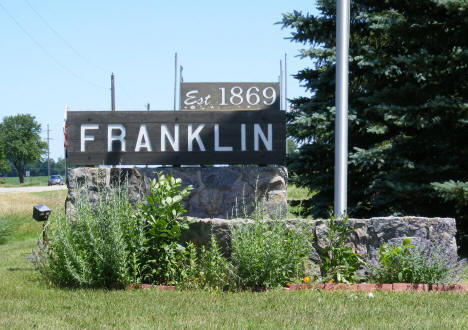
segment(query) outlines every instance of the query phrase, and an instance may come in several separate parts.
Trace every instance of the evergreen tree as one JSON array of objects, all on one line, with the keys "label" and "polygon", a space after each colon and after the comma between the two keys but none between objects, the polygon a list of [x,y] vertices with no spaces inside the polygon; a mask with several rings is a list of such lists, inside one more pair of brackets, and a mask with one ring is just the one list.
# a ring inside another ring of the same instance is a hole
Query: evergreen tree
[{"label": "evergreen tree", "polygon": [[[357,0],[351,2],[351,13],[349,71],[349,123],[348,212],[353,216],[413,215],[428,216],[456,216],[461,235],[468,233],[468,215],[460,207],[459,191],[453,184],[466,188],[468,175],[468,0]],[[318,16],[294,12],[283,15],[282,26],[292,29],[292,40],[310,46],[301,51],[301,57],[312,59],[312,66],[297,73],[295,77],[301,81],[311,93],[311,97],[302,97],[292,101],[294,109],[288,118],[288,134],[301,144],[299,155],[290,158],[290,169],[296,176],[298,183],[318,192],[311,200],[311,211],[314,216],[327,216],[333,200],[334,152],[335,35],[336,1],[317,0]]]}]

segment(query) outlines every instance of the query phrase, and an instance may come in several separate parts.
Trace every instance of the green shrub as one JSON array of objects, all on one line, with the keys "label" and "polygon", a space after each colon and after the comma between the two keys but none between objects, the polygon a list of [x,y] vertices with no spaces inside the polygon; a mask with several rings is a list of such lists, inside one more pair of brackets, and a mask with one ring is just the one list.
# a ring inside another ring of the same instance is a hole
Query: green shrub
[{"label": "green shrub", "polygon": [[[455,283],[461,281],[464,276],[463,269],[466,264],[466,260],[458,260],[458,257],[452,251],[445,241],[436,239],[436,241],[432,242],[426,239],[415,240],[411,245],[411,239],[405,238],[400,245],[390,245],[384,244],[379,247],[379,265],[370,268],[371,272],[371,278],[381,283],[389,283],[400,282],[417,283],[438,284]],[[443,225],[434,230],[435,237],[439,237],[444,231]]]},{"label": "green shrub", "polygon": [[87,189],[80,189],[75,202],[75,211],[72,217],[61,214],[53,216],[50,221],[49,236],[49,246],[43,246],[42,250],[35,255],[35,262],[47,278],[56,285],[76,287],[123,287],[131,282],[138,283],[168,284],[173,282],[179,277],[185,256],[185,248],[177,243],[182,230],[188,228],[187,220],[181,216],[185,211],[182,205],[182,199],[188,195],[191,187],[180,189],[181,181],[170,176],[159,175],[157,179],[151,181],[150,195],[146,197],[147,204],[140,203],[136,211],[130,204],[126,185],[115,188],[103,188],[92,195]]},{"label": "green shrub", "polygon": [[232,290],[237,287],[237,283],[232,264],[224,257],[216,239],[212,235],[208,247],[203,246],[199,249],[190,241],[187,246],[187,256],[184,264],[179,283],[182,288],[198,288],[210,290]]},{"label": "green shrub", "polygon": [[351,247],[346,245],[345,243],[350,234],[353,230],[348,224],[348,216],[344,217],[339,221],[335,217],[331,216],[327,226],[328,228],[326,242],[327,242],[326,246],[321,253],[321,270],[322,276],[325,281],[332,281],[339,283],[351,283],[360,278],[357,275],[357,271],[363,263],[360,257],[353,251]]},{"label": "green shrub", "polygon": [[170,175],[158,174],[158,179],[151,180],[150,193],[146,198],[147,204],[139,204],[143,227],[143,249],[139,257],[140,271],[140,276],[146,283],[163,284],[173,283],[177,278],[180,271],[185,254],[185,248],[178,243],[182,230],[188,229],[188,225],[187,218],[182,216],[186,211],[182,204],[182,200],[190,194],[191,186],[181,188],[181,179],[176,179]]},{"label": "green shrub", "polygon": [[312,242],[312,237],[306,225],[293,227],[285,221],[280,220],[279,215],[272,219],[265,218],[266,213],[262,206],[255,202],[256,206],[253,212],[248,218],[249,222],[245,224],[231,225],[231,247],[232,251],[231,258],[236,273],[242,286],[251,288],[284,286],[287,282],[291,282],[298,278],[303,278],[306,273],[309,260],[308,255]]},{"label": "green shrub", "polygon": [[379,249],[379,257],[380,267],[375,270],[375,277],[378,281],[383,283],[404,282],[410,282],[413,277],[410,259],[412,245],[410,243],[412,239],[405,238],[400,245],[392,245],[382,244]]},{"label": "green shrub", "polygon": [[41,254],[46,255],[47,259],[40,263],[42,272],[51,282],[60,286],[81,287],[122,287],[135,280],[135,276],[131,262],[133,257],[141,244],[138,240],[138,219],[128,199],[128,193],[125,188],[104,188],[94,193],[94,203],[90,203],[91,197],[88,189],[80,189],[76,197],[75,212],[72,217],[61,213],[51,217],[48,232],[49,242],[48,249]]}]

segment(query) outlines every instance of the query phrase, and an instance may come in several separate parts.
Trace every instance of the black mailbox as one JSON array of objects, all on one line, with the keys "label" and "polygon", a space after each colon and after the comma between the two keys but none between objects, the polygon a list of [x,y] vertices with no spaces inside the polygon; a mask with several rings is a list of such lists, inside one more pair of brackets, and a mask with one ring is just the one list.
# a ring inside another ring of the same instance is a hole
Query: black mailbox
[{"label": "black mailbox", "polygon": [[48,218],[51,212],[51,209],[45,205],[37,205],[33,207],[33,218],[37,221],[46,221]]}]

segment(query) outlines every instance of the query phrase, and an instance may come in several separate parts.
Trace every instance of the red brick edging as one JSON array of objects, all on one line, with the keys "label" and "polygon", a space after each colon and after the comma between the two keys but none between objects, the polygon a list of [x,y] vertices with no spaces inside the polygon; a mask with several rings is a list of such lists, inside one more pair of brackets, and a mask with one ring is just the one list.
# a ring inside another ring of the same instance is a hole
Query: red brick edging
[{"label": "red brick edging", "polygon": [[130,284],[128,287],[128,289],[155,289],[159,291],[176,291],[177,289],[177,287],[176,286],[166,285],[161,285],[141,284]]},{"label": "red brick edging", "polygon": [[[450,285],[442,284],[418,284],[404,283],[382,284],[362,283],[356,284],[334,283],[323,283],[319,284],[291,284],[284,290],[291,291],[309,290],[311,289],[329,291],[342,291],[346,290],[351,291],[357,291],[368,292],[376,290],[381,291],[388,291],[399,292],[404,291],[421,292],[425,291],[426,292],[432,291],[433,292],[451,292],[466,293],[468,290],[467,285],[461,284],[454,284]],[[161,291],[176,291],[178,287],[167,285],[135,284],[130,284],[127,289],[155,289]]]},{"label": "red brick edging", "polygon": [[424,291],[445,292],[452,291],[450,292],[467,293],[467,285],[461,284],[446,285],[442,284],[418,284],[404,283],[382,284],[361,283],[357,284],[333,283],[323,283],[318,285],[308,284],[292,284],[285,290],[296,291],[308,289],[312,289],[328,291],[340,291],[344,290],[357,291],[362,291],[367,292],[376,290],[383,291],[393,291],[397,292],[402,291],[415,291],[420,292]]}]

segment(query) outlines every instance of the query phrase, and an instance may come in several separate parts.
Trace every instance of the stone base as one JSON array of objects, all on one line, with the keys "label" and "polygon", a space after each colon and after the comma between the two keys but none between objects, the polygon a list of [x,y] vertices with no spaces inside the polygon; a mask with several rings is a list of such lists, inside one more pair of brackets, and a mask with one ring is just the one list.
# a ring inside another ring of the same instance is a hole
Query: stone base
[{"label": "stone base", "polygon": [[185,207],[188,211],[187,215],[192,217],[207,218],[221,218],[226,219],[244,216],[244,212],[249,213],[253,210],[256,197],[258,203],[262,204],[272,217],[275,213],[286,214],[287,208],[287,187],[288,173],[285,167],[231,166],[227,167],[170,167],[130,169],[126,168],[93,168],[85,167],[68,170],[68,194],[66,202],[66,212],[73,212],[76,191],[80,186],[92,192],[97,191],[99,186],[115,186],[127,181],[131,203],[144,201],[144,196],[149,193],[150,180],[157,177],[157,173],[170,174],[177,178],[181,178],[183,186],[192,185],[194,189],[184,201]]},{"label": "stone base", "polygon": [[[355,230],[351,233],[348,243],[359,256],[367,263],[377,263],[380,244],[400,244],[404,238],[411,238],[413,243],[423,239],[439,242],[443,241],[447,247],[450,255],[457,256],[457,247],[455,237],[456,231],[455,218],[435,218],[409,217],[378,217],[367,219],[349,219],[348,223]],[[183,241],[192,241],[197,244],[208,244],[211,235],[215,235],[225,253],[229,254],[230,248],[230,231],[231,225],[243,225],[248,220],[242,219],[236,219],[227,221],[223,219],[193,219],[189,230],[183,234]],[[316,220],[290,219],[286,220],[291,226],[306,225],[313,236],[313,247],[310,252],[310,259],[316,263],[320,262],[319,254],[325,247],[327,243],[327,220],[320,219]],[[441,237],[435,237],[434,230],[439,227],[444,228]]]},{"label": "stone base", "polygon": [[[255,200],[267,210],[270,215],[285,215],[287,208],[287,169],[283,167],[240,167],[233,166],[229,167],[181,167],[137,169],[97,168],[79,168],[68,171],[68,194],[66,202],[66,212],[73,214],[76,192],[81,187],[91,192],[90,199],[101,186],[114,186],[127,182],[131,202],[144,201],[144,197],[149,191],[150,179],[157,177],[157,173],[171,174],[175,177],[181,178],[184,186],[191,185],[195,188],[184,201],[188,216],[192,218],[190,230],[184,233],[182,239],[186,241],[193,241],[198,244],[208,244],[211,235],[215,235],[224,251],[229,254],[230,246],[230,225],[241,225],[248,220],[236,218],[244,216],[243,211],[250,213],[255,205]],[[423,239],[441,242],[451,255],[457,257],[457,248],[455,238],[456,231],[455,218],[426,218],[409,216],[407,217],[382,217],[366,219],[349,219],[349,225],[355,230],[351,233],[348,243],[359,256],[367,263],[375,263],[378,259],[378,250],[381,244],[400,244],[404,237],[412,238],[412,242]],[[320,261],[319,254],[326,246],[327,220],[315,220],[293,219],[288,221],[291,226],[306,225],[313,235],[314,243],[310,253],[310,259],[316,263]],[[442,229],[435,233],[436,228]]]}]

